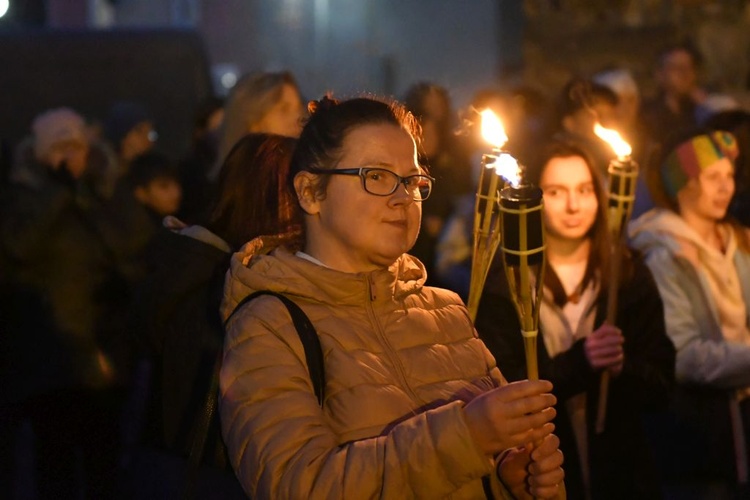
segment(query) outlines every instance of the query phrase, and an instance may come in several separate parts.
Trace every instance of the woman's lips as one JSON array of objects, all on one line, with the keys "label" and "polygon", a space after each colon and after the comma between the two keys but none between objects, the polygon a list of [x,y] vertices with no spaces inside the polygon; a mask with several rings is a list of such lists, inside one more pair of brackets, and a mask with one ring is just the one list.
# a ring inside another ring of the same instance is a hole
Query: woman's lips
[{"label": "woman's lips", "polygon": [[384,221],[388,224],[401,228],[406,228],[407,226],[407,221],[405,220],[394,220],[390,221]]}]

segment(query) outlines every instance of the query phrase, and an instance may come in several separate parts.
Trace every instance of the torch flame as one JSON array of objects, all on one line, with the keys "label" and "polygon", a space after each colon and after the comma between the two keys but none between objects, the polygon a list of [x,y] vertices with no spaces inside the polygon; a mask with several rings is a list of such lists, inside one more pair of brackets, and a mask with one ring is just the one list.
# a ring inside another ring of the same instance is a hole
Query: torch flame
[{"label": "torch flame", "polygon": [[594,130],[595,134],[610,145],[619,159],[623,159],[629,156],[632,152],[631,146],[625,141],[622,138],[618,132],[614,130],[605,128],[598,123],[595,123]]},{"label": "torch flame", "polygon": [[522,171],[516,159],[507,152],[503,152],[495,157],[495,161],[486,165],[487,168],[494,168],[498,176],[499,176],[512,186],[516,187],[521,183]]},{"label": "torch flame", "polygon": [[484,139],[498,149],[500,149],[508,140],[502,123],[495,113],[489,109],[485,109],[480,113],[482,117],[482,134]]}]

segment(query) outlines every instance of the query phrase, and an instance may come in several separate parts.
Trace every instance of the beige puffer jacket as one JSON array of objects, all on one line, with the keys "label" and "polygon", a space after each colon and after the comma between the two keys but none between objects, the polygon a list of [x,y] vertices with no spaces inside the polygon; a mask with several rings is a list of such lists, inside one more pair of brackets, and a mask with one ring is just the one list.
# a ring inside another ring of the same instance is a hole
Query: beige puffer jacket
[{"label": "beige puffer jacket", "polygon": [[285,306],[275,297],[261,296],[241,308],[228,324],[221,378],[220,415],[231,462],[246,492],[254,499],[366,498],[485,498],[480,477],[493,475],[493,491],[506,495],[493,473],[495,467],[475,445],[463,416],[463,405],[475,396],[504,382],[490,354],[475,334],[468,313],[458,296],[446,290],[423,287],[424,269],[420,262],[406,254],[388,269],[365,274],[350,274],[329,269],[298,257],[281,247],[269,252],[269,243],[257,238],[234,256],[226,280],[222,314],[225,319],[243,298],[256,290],[271,290],[285,294],[303,309],[317,329],[325,359],[326,398],[323,410],[319,407],[306,367],[303,348]]}]

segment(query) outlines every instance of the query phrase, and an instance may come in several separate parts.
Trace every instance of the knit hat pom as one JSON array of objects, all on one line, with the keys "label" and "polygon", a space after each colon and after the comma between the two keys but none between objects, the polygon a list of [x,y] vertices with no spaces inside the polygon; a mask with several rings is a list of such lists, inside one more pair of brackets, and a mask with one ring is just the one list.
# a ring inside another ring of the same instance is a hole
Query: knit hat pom
[{"label": "knit hat pom", "polygon": [[680,144],[667,156],[660,169],[661,177],[665,193],[670,199],[675,200],[679,191],[687,184],[690,179],[698,177],[702,170],[712,165],[723,158],[728,158],[731,162],[735,161],[739,153],[737,142],[735,138],[731,133],[723,131],[717,131],[696,136]]}]

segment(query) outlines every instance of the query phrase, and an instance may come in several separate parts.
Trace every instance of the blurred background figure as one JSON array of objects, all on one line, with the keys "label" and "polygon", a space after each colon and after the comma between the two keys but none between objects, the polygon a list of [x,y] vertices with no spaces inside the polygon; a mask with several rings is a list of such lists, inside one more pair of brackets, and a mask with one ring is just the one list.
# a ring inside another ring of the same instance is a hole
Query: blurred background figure
[{"label": "blurred background figure", "polygon": [[[138,319],[136,333],[148,350],[151,378],[148,395],[144,392],[141,397],[149,400],[143,434],[132,462],[130,484],[134,498],[174,498],[181,493],[186,481],[186,463],[208,392],[216,357],[222,346],[224,331],[219,312],[225,274],[229,266],[229,256],[246,242],[260,235],[294,235],[298,230],[294,203],[285,182],[296,139],[270,134],[248,134],[237,143],[225,161],[220,174],[217,199],[210,215],[202,225],[189,225],[171,216],[165,220],[166,229],[156,234],[147,256],[147,277],[139,286],[135,309]],[[244,498],[243,493],[227,461],[216,416],[207,433],[207,443],[196,498]]]},{"label": "blurred background figure", "polygon": [[614,119],[611,125],[633,148],[632,158],[640,160],[641,143],[643,139],[642,132],[639,128],[638,118],[641,106],[641,94],[637,83],[631,71],[626,68],[613,68],[596,73],[592,78],[593,83],[609,88],[617,95],[617,103],[615,108]]},{"label": "blurred background figure", "polygon": [[224,98],[212,97],[202,104],[196,113],[190,151],[185,159],[180,163],[179,168],[180,181],[183,189],[183,199],[180,209],[179,215],[181,219],[190,222],[200,221],[206,218],[212,193],[210,189],[212,185],[208,180],[208,174],[217,162],[219,142],[219,134],[224,118]]},{"label": "blurred background figure", "polygon": [[690,134],[667,149],[652,187],[658,207],[631,222],[629,231],[633,246],[644,253],[664,302],[667,333],[677,349],[676,375],[678,382],[671,417],[659,434],[660,464],[670,498],[709,498],[714,499],[747,498],[747,443],[750,402],[747,398],[750,378],[750,239],[747,229],[727,219],[727,212],[734,190],[734,162],[738,154],[738,146],[734,137],[726,131],[700,132]]},{"label": "blurred background figure", "polygon": [[134,158],[152,149],[158,137],[154,125],[153,117],[142,103],[131,101],[118,101],[111,106],[105,120],[103,129],[104,135],[116,154],[118,169],[118,178],[128,173],[130,163]]},{"label": "blurred background figure", "polygon": [[221,164],[238,141],[248,133],[268,133],[297,138],[301,130],[301,120],[303,116],[303,107],[298,85],[290,72],[278,72],[276,73],[256,73],[246,75],[239,80],[231,92],[224,107],[224,116],[220,131],[219,147],[216,167],[210,176],[216,178]]},{"label": "blurred background figure", "polygon": [[174,164],[165,154],[155,151],[150,151],[134,158],[127,175],[127,180],[137,201],[144,207],[156,228],[161,227],[163,218],[169,215],[176,215],[180,207],[182,196],[182,190],[177,170]]},{"label": "blurred background figure", "polygon": [[642,133],[641,150],[639,161],[641,169],[633,213],[635,219],[655,206],[654,194],[649,187],[655,184],[651,179],[659,176],[660,161],[666,154],[665,147],[696,128],[701,111],[701,104],[705,102],[706,92],[699,84],[699,73],[702,57],[696,48],[689,41],[666,46],[658,55],[654,75],[656,86],[656,92],[654,96],[644,99],[639,114],[639,119]]},{"label": "blurred background figure", "polygon": [[[523,164],[529,163],[537,152],[539,142],[545,140],[549,134],[550,109],[549,102],[543,94],[530,86],[520,85],[500,90],[491,88],[481,90],[475,94],[463,115],[467,130],[469,148],[471,152],[472,166],[476,169],[481,161],[481,154],[487,152],[488,145],[481,133],[481,121],[478,113],[485,109],[490,109],[500,118],[508,136],[508,141],[503,148],[508,151]],[[478,175],[475,175],[474,184],[478,179]]]},{"label": "blurred background figure", "polygon": [[124,384],[128,381],[127,344],[122,320],[129,300],[129,286],[135,278],[131,240],[122,230],[118,215],[97,182],[97,172],[89,164],[92,148],[83,118],[71,109],[61,108],[42,113],[32,122],[32,137],[22,145],[11,173],[11,183],[0,201],[0,251],[10,303],[3,302],[5,327],[2,337],[10,375],[3,387],[20,410],[20,420],[30,423],[33,432],[36,475],[39,498],[78,498],[85,494],[93,498],[112,498],[117,479],[119,444],[119,415]]},{"label": "blurred background figure", "polygon": [[436,179],[435,185],[430,200],[423,205],[422,226],[416,243],[410,253],[420,259],[427,269],[427,279],[430,284],[435,284],[438,276],[434,273],[435,251],[438,237],[448,216],[453,210],[459,198],[472,190],[472,176],[468,153],[464,145],[460,143],[456,135],[457,115],[453,107],[447,90],[439,85],[427,82],[419,82],[409,88],[404,99],[404,105],[417,119],[422,129],[422,138],[418,151],[420,163],[427,166],[430,175]]},{"label": "blurred background figure", "polygon": [[610,146],[596,135],[593,127],[597,123],[606,128],[617,128],[618,123],[618,97],[610,88],[582,78],[573,78],[564,87],[559,96],[556,109],[556,117],[554,139],[573,143],[581,147],[587,153],[602,176],[606,179],[608,163],[615,155]]},{"label": "blurred background figure", "polygon": [[696,48],[691,43],[680,43],[665,47],[658,56],[654,76],[657,88],[655,96],[645,100],[641,109],[641,119],[643,123],[645,136],[650,141],[646,146],[644,162],[650,162],[650,155],[663,156],[661,149],[670,135],[683,134],[697,127],[696,108],[705,99],[706,93],[699,85],[698,79],[701,57]]}]

